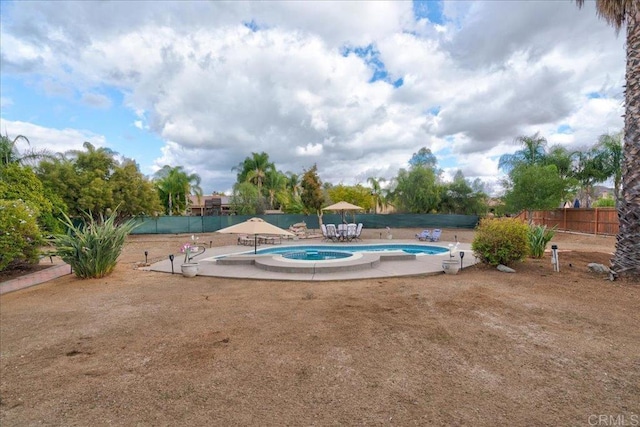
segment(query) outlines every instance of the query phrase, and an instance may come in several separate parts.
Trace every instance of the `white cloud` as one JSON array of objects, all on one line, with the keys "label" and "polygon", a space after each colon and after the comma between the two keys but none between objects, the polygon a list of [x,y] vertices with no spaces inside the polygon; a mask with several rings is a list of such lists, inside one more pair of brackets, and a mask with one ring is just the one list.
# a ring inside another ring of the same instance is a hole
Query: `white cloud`
[{"label": "white cloud", "polygon": [[104,136],[95,134],[87,130],[71,129],[58,129],[45,127],[25,122],[0,119],[0,127],[12,140],[16,135],[21,135],[25,136],[29,139],[30,145],[22,140],[17,141],[17,148],[22,151],[30,148],[43,149],[47,150],[52,153],[63,153],[70,150],[83,150],[83,144],[86,140],[97,147],[106,146],[106,140]]}]

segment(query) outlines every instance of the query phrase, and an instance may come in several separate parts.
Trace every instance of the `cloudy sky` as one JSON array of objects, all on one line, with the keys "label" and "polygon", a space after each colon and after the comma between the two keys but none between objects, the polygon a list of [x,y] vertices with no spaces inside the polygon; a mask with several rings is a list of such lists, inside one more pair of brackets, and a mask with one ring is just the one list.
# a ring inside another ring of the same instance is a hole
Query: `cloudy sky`
[{"label": "cloudy sky", "polygon": [[619,131],[623,127],[624,31],[617,38],[614,30],[596,16],[593,2],[578,10],[573,0],[518,1],[338,2],[323,1],[241,2],[55,1],[1,2],[0,50],[1,54],[1,133],[27,135],[33,147],[60,152],[80,148],[85,140],[136,160],[148,176],[167,163],[201,175],[204,193],[229,190],[236,178],[232,168],[253,152],[267,152],[280,171],[301,172],[317,163],[320,179],[337,184],[365,183],[368,176],[392,178],[422,146],[432,149],[447,179],[459,169],[468,177],[493,183],[500,175],[496,165],[500,155],[518,150],[514,137],[539,132],[551,143],[576,148],[592,145],[600,134]]}]

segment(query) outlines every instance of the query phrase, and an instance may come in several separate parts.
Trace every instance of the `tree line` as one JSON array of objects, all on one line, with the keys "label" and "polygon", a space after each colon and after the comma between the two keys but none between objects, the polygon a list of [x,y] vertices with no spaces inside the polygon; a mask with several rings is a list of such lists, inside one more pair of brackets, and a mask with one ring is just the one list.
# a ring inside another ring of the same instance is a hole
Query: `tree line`
[{"label": "tree line", "polygon": [[[19,136],[12,140],[4,134],[0,143],[1,174],[0,199],[21,199],[29,201],[37,208],[43,229],[55,231],[61,211],[74,218],[89,213],[95,217],[108,214],[116,208],[121,218],[142,215],[182,215],[188,212],[191,195],[202,198],[201,178],[179,166],[164,166],[151,177],[142,174],[137,163],[105,147],[97,148],[87,141],[83,145],[83,149],[54,154],[29,150],[21,152],[16,149],[16,142],[27,137]],[[458,170],[450,182],[445,181],[435,155],[425,146],[408,158],[408,167],[399,169],[394,178],[368,177],[367,182],[353,185],[337,184],[321,181],[316,164],[299,172],[281,172],[265,152],[252,153],[232,169],[237,175],[230,198],[232,210],[238,214],[260,214],[268,210],[308,214],[319,213],[324,205],[343,200],[361,206],[366,212],[379,213],[391,209],[395,212],[420,213],[481,214],[487,213],[489,197],[481,179],[469,180]],[[508,212],[559,207],[562,201],[578,197],[588,201],[593,198],[593,185],[610,180],[614,183],[614,198],[620,197],[622,173],[622,133],[602,135],[597,143],[585,150],[569,151],[560,146],[547,147],[547,140],[538,134],[515,138],[521,149],[500,158],[498,167],[508,175],[503,183],[505,189],[502,210]]]}]

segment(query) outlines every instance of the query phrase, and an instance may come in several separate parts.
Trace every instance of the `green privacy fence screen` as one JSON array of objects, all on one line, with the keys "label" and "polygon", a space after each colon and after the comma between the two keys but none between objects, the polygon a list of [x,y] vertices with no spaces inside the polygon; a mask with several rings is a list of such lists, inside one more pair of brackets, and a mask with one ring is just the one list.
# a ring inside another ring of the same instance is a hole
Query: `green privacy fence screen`
[{"label": "green privacy fence screen", "polygon": [[[304,222],[309,229],[319,229],[318,217],[314,215],[290,214],[278,214],[274,215],[259,215],[245,216],[241,215],[225,216],[178,216],[140,217],[134,218],[138,225],[131,234],[168,234],[212,232],[239,223],[256,216],[268,222],[281,228],[286,229],[293,224]],[[412,214],[390,214],[386,215],[374,214],[356,214],[355,221],[352,214],[347,214],[345,218],[347,222],[362,222],[365,228],[375,229],[390,228],[460,228],[473,229],[479,221],[479,217],[471,215]],[[339,223],[343,220],[339,214],[324,214],[323,223]]]}]

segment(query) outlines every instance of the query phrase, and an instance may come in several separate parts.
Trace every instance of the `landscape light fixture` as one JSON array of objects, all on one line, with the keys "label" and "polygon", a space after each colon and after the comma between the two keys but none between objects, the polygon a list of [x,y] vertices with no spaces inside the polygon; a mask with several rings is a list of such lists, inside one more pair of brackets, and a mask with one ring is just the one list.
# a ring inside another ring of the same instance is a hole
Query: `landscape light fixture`
[{"label": "landscape light fixture", "polygon": [[463,267],[463,259],[465,254],[464,251],[460,251],[459,256],[460,254],[461,264],[461,270]]},{"label": "landscape light fixture", "polygon": [[174,274],[174,255],[172,254],[169,255],[169,259],[171,262],[171,273]]},{"label": "landscape light fixture", "polygon": [[145,264],[148,264],[148,252],[146,249],[144,253],[145,257]]},{"label": "landscape light fixture", "polygon": [[558,251],[558,246],[554,244],[554,245],[551,246],[552,252],[551,261],[553,265],[555,273],[560,271],[557,249]]}]

